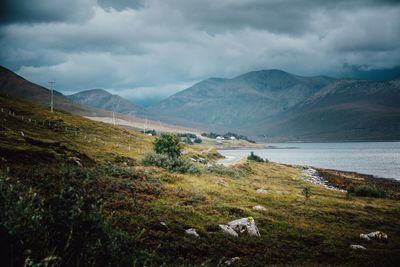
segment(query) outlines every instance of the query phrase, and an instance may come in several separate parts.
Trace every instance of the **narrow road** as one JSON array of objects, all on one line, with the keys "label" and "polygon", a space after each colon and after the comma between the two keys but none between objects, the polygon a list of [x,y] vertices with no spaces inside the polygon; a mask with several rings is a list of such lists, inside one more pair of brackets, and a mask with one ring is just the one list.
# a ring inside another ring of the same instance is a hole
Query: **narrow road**
[{"label": "narrow road", "polygon": [[217,164],[221,164],[225,166],[227,166],[235,164],[239,162],[246,157],[242,156],[240,156],[226,155],[225,158],[217,161]]}]

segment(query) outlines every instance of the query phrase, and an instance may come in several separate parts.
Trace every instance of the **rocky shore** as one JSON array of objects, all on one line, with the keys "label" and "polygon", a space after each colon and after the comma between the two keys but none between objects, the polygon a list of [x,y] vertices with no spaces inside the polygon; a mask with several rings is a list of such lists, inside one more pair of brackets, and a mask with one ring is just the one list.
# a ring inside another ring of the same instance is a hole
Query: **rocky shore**
[{"label": "rocky shore", "polygon": [[387,197],[391,198],[400,199],[400,181],[393,179],[381,178],[370,175],[362,174],[354,172],[334,170],[330,169],[318,168],[313,168],[318,172],[318,176],[323,177],[323,179],[331,185],[340,189],[345,190],[350,187],[354,187],[358,186],[363,185],[375,186],[385,190]]}]

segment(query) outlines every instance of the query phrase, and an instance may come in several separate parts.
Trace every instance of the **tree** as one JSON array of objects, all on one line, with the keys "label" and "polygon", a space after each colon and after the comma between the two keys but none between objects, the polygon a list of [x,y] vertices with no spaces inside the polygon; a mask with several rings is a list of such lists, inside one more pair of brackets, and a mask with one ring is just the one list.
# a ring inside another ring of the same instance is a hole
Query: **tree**
[{"label": "tree", "polygon": [[158,154],[164,154],[172,158],[176,158],[180,157],[181,153],[181,144],[179,139],[176,135],[169,133],[162,133],[161,136],[154,141],[154,151]]}]

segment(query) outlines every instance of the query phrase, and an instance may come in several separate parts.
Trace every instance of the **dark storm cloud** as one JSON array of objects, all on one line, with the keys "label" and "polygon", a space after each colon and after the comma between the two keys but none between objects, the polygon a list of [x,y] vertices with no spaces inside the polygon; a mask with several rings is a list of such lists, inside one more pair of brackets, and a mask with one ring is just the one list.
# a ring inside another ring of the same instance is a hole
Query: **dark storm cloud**
[{"label": "dark storm cloud", "polygon": [[122,0],[118,1],[104,0],[45,0],[17,1],[2,1],[2,14],[0,30],[0,63],[11,68],[29,79],[45,85],[49,79],[57,80],[58,90],[68,92],[97,87],[109,89],[126,97],[140,100],[159,99],[184,88],[197,81],[212,76],[230,77],[256,69],[278,68],[301,75],[327,74],[337,76],[359,75],[355,68],[366,72],[384,69],[389,70],[400,63],[400,1],[344,0],[335,1],[315,0],[246,0],[205,0],[201,1],[189,0]]},{"label": "dark storm cloud", "polygon": [[0,23],[24,23],[64,21],[79,21],[87,19],[93,14],[92,8],[96,1],[94,0],[34,0],[2,0],[0,3]]},{"label": "dark storm cloud", "polygon": [[312,29],[312,21],[315,13],[335,13],[356,11],[365,8],[370,8],[399,5],[400,1],[390,0],[337,0],[333,1],[319,0],[275,0],[271,1],[259,0],[239,1],[241,0],[225,1],[200,1],[196,2],[184,0],[163,1],[164,6],[172,4],[188,21],[198,24],[199,28],[206,30],[210,33],[228,31],[243,27],[247,27],[266,30],[273,32],[293,34],[301,34]]}]

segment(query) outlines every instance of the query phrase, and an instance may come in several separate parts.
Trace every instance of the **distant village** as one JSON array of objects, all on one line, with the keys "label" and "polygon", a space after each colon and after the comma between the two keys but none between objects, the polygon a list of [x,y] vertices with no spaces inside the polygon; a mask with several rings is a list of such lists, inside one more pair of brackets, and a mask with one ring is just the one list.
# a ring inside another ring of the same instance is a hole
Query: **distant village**
[{"label": "distant village", "polygon": [[[201,137],[209,138],[210,139],[214,139],[218,141],[229,140],[243,140],[247,141],[251,143],[256,143],[255,141],[251,139],[246,136],[230,132],[223,134],[219,134],[212,132],[208,133],[202,133],[200,136],[193,133],[177,133],[177,135],[181,140],[183,142],[190,145],[203,143],[203,141]],[[157,132],[153,129],[153,130],[140,131],[150,136],[156,136],[160,134]]]}]

